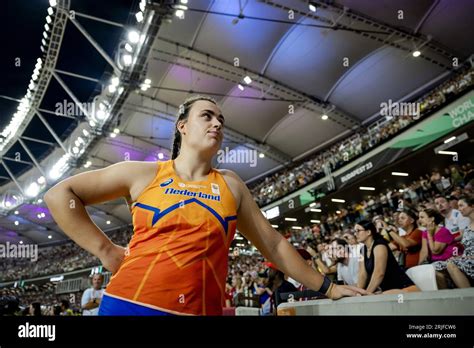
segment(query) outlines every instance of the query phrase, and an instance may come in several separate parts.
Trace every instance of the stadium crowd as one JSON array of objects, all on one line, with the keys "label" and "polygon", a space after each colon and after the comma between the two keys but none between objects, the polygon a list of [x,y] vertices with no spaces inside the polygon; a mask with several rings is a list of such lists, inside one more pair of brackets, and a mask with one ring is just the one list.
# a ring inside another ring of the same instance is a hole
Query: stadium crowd
[{"label": "stadium crowd", "polygon": [[[293,244],[308,263],[337,282],[360,286],[375,294],[390,291],[415,291],[419,290],[405,273],[406,269],[421,264],[432,263],[436,270],[439,289],[471,286],[474,274],[474,261],[473,171],[471,163],[467,163],[428,173],[402,188],[389,188],[360,202],[348,205],[336,213],[322,214],[320,223],[304,227],[300,230],[279,231]],[[392,136],[415,121],[410,115],[391,119],[373,132],[367,131],[348,142],[342,142],[299,165],[268,177],[251,189],[257,203],[264,205],[324,176],[323,166],[328,165],[334,170]],[[278,294],[306,290],[301,284],[287,277],[258,253],[235,250],[229,255],[229,269],[225,292],[227,307],[245,306],[262,308],[262,314],[274,314],[276,306],[283,298]],[[100,265],[99,260],[72,242],[39,249],[38,262],[32,263],[26,259],[11,258],[0,264],[0,281],[10,281],[57,274]],[[29,315],[74,315],[83,312],[79,301],[71,302],[68,296],[55,294],[54,283],[47,282],[41,285],[31,284],[0,288],[0,311],[4,314]],[[422,113],[437,107],[453,95],[458,94],[473,84],[473,68],[467,72],[444,84],[420,100]],[[110,238],[120,245],[126,245],[131,237],[132,229],[122,229],[109,234]]]}]

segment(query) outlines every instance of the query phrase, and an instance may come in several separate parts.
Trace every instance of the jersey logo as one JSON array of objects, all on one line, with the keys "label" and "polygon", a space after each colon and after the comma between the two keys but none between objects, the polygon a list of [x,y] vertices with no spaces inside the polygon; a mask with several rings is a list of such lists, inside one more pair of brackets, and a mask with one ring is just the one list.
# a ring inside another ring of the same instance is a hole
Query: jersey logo
[{"label": "jersey logo", "polygon": [[171,178],[165,181],[160,184],[160,187],[164,187],[172,183],[173,181],[173,179]]},{"label": "jersey logo", "polygon": [[220,195],[219,185],[214,183],[211,183],[211,188],[213,193],[217,195]]}]

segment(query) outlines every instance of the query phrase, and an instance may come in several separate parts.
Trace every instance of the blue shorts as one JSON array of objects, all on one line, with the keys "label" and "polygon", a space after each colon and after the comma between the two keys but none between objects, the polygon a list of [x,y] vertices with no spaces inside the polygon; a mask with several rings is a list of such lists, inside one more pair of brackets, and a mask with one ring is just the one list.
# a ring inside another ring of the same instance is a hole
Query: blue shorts
[{"label": "blue shorts", "polygon": [[99,311],[99,316],[174,316],[172,314],[158,310],[143,306],[130,302],[112,297],[104,293],[100,304]]}]

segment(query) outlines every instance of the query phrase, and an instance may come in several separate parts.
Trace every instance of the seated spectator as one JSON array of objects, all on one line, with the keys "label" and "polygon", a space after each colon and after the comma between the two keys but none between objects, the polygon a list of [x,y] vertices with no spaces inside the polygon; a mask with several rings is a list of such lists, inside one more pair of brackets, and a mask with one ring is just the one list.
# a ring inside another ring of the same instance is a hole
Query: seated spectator
[{"label": "seated spectator", "polygon": [[283,302],[280,294],[285,293],[296,292],[297,290],[292,284],[285,279],[285,274],[281,271],[276,268],[273,264],[269,263],[267,265],[270,267],[268,275],[269,282],[268,282],[270,290],[272,291],[271,302],[272,313],[276,315],[276,311],[279,304]]},{"label": "seated spectator", "polygon": [[333,260],[338,282],[347,285],[357,285],[358,276],[360,249],[359,251],[358,245],[349,245],[346,240],[337,238],[331,243],[329,251],[329,257]]},{"label": "seated spectator", "polygon": [[471,284],[474,279],[474,198],[461,197],[458,202],[459,209],[463,216],[469,218],[470,223],[464,231],[463,236],[462,243],[465,249],[461,256],[454,256],[446,261],[439,261],[432,264],[438,272],[447,271],[454,284],[459,288],[464,288],[471,287]]},{"label": "seated spectator", "polygon": [[469,218],[463,217],[459,210],[453,209],[446,197],[439,195],[435,197],[435,202],[436,208],[440,214],[444,217],[444,225],[455,237],[456,242],[462,240],[462,234],[464,230],[469,224]]},{"label": "seated spectator", "polygon": [[422,233],[416,226],[417,216],[415,212],[411,210],[406,209],[398,215],[398,224],[405,233],[402,237],[395,226],[384,225],[388,230],[388,234],[391,239],[393,244],[397,246],[402,253],[403,258],[402,265],[405,269],[418,265],[420,251],[422,244]]},{"label": "seated spectator", "polygon": [[374,224],[368,220],[364,220],[355,225],[356,236],[358,241],[364,243],[363,252],[363,257],[359,264],[359,270],[357,286],[366,290],[371,293],[380,293],[385,291],[394,289],[407,292],[420,291],[414,284],[401,268],[390,250],[386,241],[378,234]]},{"label": "seated spectator", "polygon": [[29,315],[32,316],[42,316],[41,305],[39,302],[35,302],[31,304],[29,310]]},{"label": "seated spectator", "polygon": [[422,247],[420,254],[419,264],[427,263],[431,263],[435,261],[445,261],[454,255],[456,256],[460,254],[460,245],[455,241],[455,237],[446,227],[440,226],[444,219],[435,209],[427,209],[419,213],[419,220],[422,227],[426,228],[426,231],[422,231]]},{"label": "seated spectator", "polygon": [[61,305],[60,303],[61,308],[61,312],[60,315],[63,316],[72,316],[73,314],[72,308],[71,310],[70,307],[69,309],[70,305],[68,300],[61,300]]}]

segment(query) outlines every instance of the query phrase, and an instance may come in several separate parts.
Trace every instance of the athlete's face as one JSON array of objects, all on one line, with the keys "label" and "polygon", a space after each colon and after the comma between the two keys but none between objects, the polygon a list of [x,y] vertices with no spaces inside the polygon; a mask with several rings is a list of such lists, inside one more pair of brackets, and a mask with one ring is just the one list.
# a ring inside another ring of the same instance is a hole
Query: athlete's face
[{"label": "athlete's face", "polygon": [[192,149],[196,149],[215,154],[221,146],[223,138],[223,132],[224,118],[218,106],[211,102],[203,100],[198,100],[191,107],[187,121],[178,123],[178,128],[183,135],[183,142]]}]

